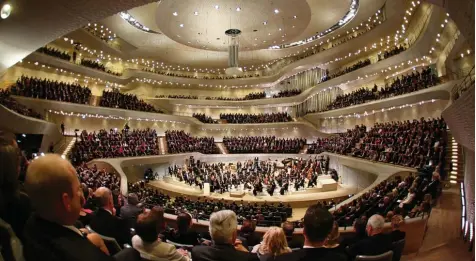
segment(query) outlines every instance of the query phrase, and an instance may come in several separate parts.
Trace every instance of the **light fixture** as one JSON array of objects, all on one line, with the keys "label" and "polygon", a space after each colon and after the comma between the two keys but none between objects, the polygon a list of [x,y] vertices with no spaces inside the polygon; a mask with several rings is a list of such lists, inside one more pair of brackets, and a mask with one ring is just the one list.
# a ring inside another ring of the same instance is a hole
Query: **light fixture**
[{"label": "light fixture", "polygon": [[276,8],[274,11],[275,14],[278,14],[279,12],[278,8],[277,10]]},{"label": "light fixture", "polygon": [[194,14],[196,17],[198,15],[198,11],[195,11]]},{"label": "light fixture", "polygon": [[179,26],[183,28],[184,26],[184,24],[180,24]]},{"label": "light fixture", "polygon": [[173,16],[178,16],[178,13],[177,12],[173,12]]},{"label": "light fixture", "polygon": [[9,17],[11,13],[12,8],[10,4],[4,4],[1,9],[0,13],[0,17],[3,19],[5,19]]},{"label": "light fixture", "polygon": [[236,11],[240,12],[238,11],[241,11],[241,9],[242,8],[238,7],[237,6]]},{"label": "light fixture", "polygon": [[263,25],[267,25],[267,21],[265,21],[264,20]]},{"label": "light fixture", "polygon": [[282,31],[282,28],[277,29],[280,31]]},{"label": "light fixture", "polygon": [[217,9],[219,9],[219,5],[215,5],[215,7],[214,5],[215,9],[219,10]]},{"label": "light fixture", "polygon": [[292,17],[295,19],[298,17],[295,15]]}]

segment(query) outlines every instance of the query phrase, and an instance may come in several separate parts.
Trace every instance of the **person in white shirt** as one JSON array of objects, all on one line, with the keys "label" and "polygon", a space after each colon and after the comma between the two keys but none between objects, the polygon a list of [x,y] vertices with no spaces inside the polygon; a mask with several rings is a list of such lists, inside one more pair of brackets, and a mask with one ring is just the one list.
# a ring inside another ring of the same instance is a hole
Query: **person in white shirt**
[{"label": "person in white shirt", "polygon": [[187,250],[179,249],[177,250],[174,245],[160,241],[159,236],[160,228],[163,227],[163,211],[156,211],[154,210],[143,213],[138,216],[135,228],[136,235],[132,239],[132,244],[133,248],[139,251],[142,255],[144,254],[173,261],[189,261]]}]

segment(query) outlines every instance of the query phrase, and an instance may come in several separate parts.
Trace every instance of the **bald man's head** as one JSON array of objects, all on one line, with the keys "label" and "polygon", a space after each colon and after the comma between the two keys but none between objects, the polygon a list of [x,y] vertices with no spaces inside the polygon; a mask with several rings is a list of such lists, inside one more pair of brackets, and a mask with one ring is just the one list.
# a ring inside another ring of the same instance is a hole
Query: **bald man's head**
[{"label": "bald man's head", "polygon": [[81,193],[79,181],[76,175],[76,171],[69,161],[65,160],[56,154],[48,154],[33,161],[28,168],[25,184],[25,188],[31,199],[33,205],[39,215],[48,220],[64,225],[71,225],[77,220],[81,208],[80,199]]},{"label": "bald man's head", "polygon": [[114,206],[113,201],[112,194],[111,190],[105,187],[99,187],[94,194],[95,196],[98,200],[98,202],[101,208],[104,208],[109,210],[112,212]]}]

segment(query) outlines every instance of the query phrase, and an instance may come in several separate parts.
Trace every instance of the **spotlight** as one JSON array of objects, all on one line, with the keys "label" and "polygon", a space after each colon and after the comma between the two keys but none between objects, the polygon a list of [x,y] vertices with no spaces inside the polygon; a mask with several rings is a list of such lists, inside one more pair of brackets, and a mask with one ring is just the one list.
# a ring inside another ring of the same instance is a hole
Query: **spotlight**
[{"label": "spotlight", "polygon": [[1,9],[0,13],[0,17],[3,19],[5,19],[9,17],[11,13],[12,8],[10,4],[4,4]]}]

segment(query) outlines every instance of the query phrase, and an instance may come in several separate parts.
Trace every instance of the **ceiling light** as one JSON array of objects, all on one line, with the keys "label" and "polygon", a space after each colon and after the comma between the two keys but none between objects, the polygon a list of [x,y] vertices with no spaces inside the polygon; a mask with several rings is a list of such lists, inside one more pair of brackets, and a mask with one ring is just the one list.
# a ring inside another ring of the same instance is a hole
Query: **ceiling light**
[{"label": "ceiling light", "polygon": [[277,29],[280,31],[282,31],[282,28]]},{"label": "ceiling light", "polygon": [[278,14],[279,12],[278,8],[277,10],[276,8],[274,11],[275,14]]},{"label": "ceiling light", "polygon": [[4,4],[1,9],[0,13],[0,17],[3,19],[5,19],[9,17],[11,13],[12,8],[10,4]]},{"label": "ceiling light", "polygon": [[184,27],[184,24],[181,24],[178,26],[183,27]]},{"label": "ceiling light", "polygon": [[195,15],[197,16],[198,15],[198,11],[195,11],[194,14]]},{"label": "ceiling light", "polygon": [[173,12],[173,16],[178,16],[178,13],[177,12]]},{"label": "ceiling light", "polygon": [[295,15],[292,17],[295,19],[298,17]]},{"label": "ceiling light", "polygon": [[241,9],[242,8],[238,7],[237,6],[236,11],[240,12],[238,11],[241,11]]},{"label": "ceiling light", "polygon": [[267,21],[265,21],[264,20],[263,25],[267,25]]},{"label": "ceiling light", "polygon": [[219,10],[217,9],[219,9],[219,5],[215,5],[215,7],[214,5],[215,9]]}]

